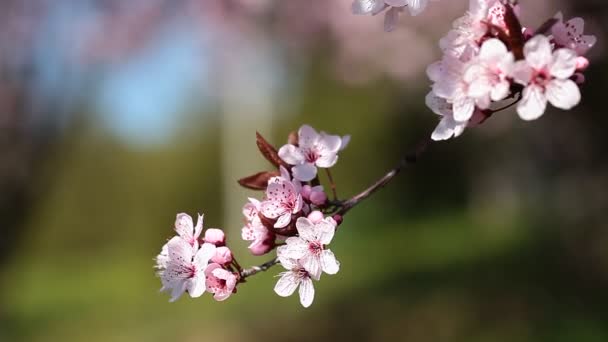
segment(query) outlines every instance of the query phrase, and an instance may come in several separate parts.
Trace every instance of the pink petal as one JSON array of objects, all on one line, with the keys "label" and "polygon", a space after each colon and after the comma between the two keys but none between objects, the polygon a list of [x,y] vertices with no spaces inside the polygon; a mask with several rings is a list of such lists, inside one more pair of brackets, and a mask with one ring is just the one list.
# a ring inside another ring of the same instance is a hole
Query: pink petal
[{"label": "pink petal", "polygon": [[281,159],[287,163],[292,165],[296,165],[304,162],[305,158],[300,149],[294,145],[288,144],[283,146],[279,149],[278,154]]},{"label": "pink petal", "polygon": [[316,166],[310,163],[307,163],[303,164],[297,165],[292,168],[292,171],[295,179],[305,182],[310,181],[315,178],[317,174],[317,170]]},{"label": "pink petal", "polygon": [[555,51],[553,55],[553,60],[550,66],[549,70],[551,75],[557,78],[564,79],[571,77],[574,73],[576,69],[577,63],[577,55],[575,51],[568,49],[560,49]]},{"label": "pink petal", "polygon": [[308,125],[303,125],[299,130],[298,134],[299,138],[298,139],[298,143],[301,148],[308,149],[313,147],[319,138],[319,134],[312,127]]},{"label": "pink petal", "polygon": [[397,26],[399,17],[399,9],[395,7],[391,7],[385,14],[384,27],[385,32],[390,32],[394,30]]},{"label": "pink petal", "polygon": [[291,214],[292,213],[288,212],[279,217],[277,221],[274,225],[275,228],[283,228],[287,226],[290,223],[291,219]]}]

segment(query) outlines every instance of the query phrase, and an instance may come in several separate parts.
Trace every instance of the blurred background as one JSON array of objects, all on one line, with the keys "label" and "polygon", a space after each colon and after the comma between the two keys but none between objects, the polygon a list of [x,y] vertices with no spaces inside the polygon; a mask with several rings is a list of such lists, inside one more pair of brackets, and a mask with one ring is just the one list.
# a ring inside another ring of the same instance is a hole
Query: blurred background
[{"label": "blurred background", "polygon": [[205,213],[205,227],[221,227],[229,232],[228,241],[243,265],[259,264],[270,258],[248,256],[247,243],[240,239],[241,207],[252,194],[237,186],[235,179],[270,167],[255,150],[256,129],[277,146],[286,142],[287,134],[304,123],[335,134],[352,134],[352,142],[333,171],[342,198],[358,192],[393,166],[402,153],[435,127],[438,118],[423,106],[429,83],[424,72],[427,65],[439,58],[438,39],[450,29],[451,21],[465,12],[468,0],[446,0],[433,4],[419,17],[402,16],[398,30],[384,34],[381,18],[350,15],[350,0],[3,0],[0,11],[0,341],[305,341],[309,340],[408,341],[608,341],[608,153],[608,120],[605,109],[608,63],[604,57],[608,5],[602,0],[522,0],[525,24],[534,28],[558,11],[586,18],[587,32],[598,35],[599,44],[593,49],[582,103],[569,113],[551,109],[540,120],[524,124],[512,111],[504,112],[449,143],[434,144],[420,163],[349,214],[331,247],[342,264],[341,272],[316,284],[316,301],[310,309],[302,309],[296,296],[284,299],[273,293],[278,267],[239,286],[238,294],[219,304],[208,295],[195,300],[185,297],[170,305],[153,271],[153,259],[171,233],[176,212]]}]

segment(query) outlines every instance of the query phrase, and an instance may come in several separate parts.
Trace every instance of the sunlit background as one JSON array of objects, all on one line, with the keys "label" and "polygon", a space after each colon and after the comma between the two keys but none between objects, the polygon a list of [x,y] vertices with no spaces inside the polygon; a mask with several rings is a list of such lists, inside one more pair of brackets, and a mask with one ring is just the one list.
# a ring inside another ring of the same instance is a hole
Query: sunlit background
[{"label": "sunlit background", "polygon": [[592,51],[581,105],[569,112],[550,110],[539,121],[524,123],[508,110],[454,141],[433,145],[420,163],[400,176],[397,181],[348,214],[331,248],[341,262],[341,272],[318,283],[314,306],[303,310],[296,296],[281,299],[272,291],[279,268],[251,278],[227,302],[217,303],[209,296],[170,303],[153,271],[153,259],[171,233],[176,212],[204,213],[206,227],[223,227],[228,233],[228,241],[242,265],[260,264],[271,257],[251,257],[240,237],[242,205],[252,193],[238,187],[235,179],[270,167],[255,149],[256,129],[276,145],[285,143],[288,133],[305,122],[330,133],[353,135],[334,172],[341,197],[353,195],[393,166],[403,152],[433,129],[438,119],[423,104],[430,83],[424,73],[426,66],[439,57],[438,40],[467,8],[467,0],[442,0],[419,17],[403,16],[397,31],[384,34],[381,17],[361,17],[350,14],[350,0],[2,0],[0,6],[0,341],[432,341],[608,341],[608,142],[605,94],[608,78],[605,44],[608,7],[604,0],[522,0],[524,22],[534,28],[557,12],[586,18],[587,31],[598,36],[599,43]]}]

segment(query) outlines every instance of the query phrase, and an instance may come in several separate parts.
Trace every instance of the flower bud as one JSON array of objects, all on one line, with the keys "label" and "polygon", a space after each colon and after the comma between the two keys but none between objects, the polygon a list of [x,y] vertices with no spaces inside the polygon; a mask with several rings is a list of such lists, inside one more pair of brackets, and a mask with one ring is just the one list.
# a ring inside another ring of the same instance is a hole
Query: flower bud
[{"label": "flower bud", "polygon": [[327,200],[327,196],[324,191],[315,191],[313,190],[310,195],[310,199],[311,203],[316,204],[314,205],[320,206],[325,204]]},{"label": "flower bud", "polygon": [[210,228],[212,229],[207,229],[204,236],[204,242],[210,243],[215,245],[217,246],[221,246],[225,245],[225,236],[224,232],[220,229]]},{"label": "flower bud", "polygon": [[249,246],[249,249],[252,254],[256,256],[260,256],[265,254],[271,251],[274,247],[274,241],[271,243],[262,243],[256,244]]},{"label": "flower bud", "polygon": [[322,212],[318,211],[314,211],[310,213],[307,218],[312,222],[315,224],[318,223],[324,219],[324,216]]},{"label": "flower bud", "polygon": [[585,78],[584,74],[580,73],[575,73],[572,78],[575,83],[577,84],[581,84],[585,83],[586,78]]},{"label": "flower bud", "polygon": [[579,71],[583,71],[587,69],[590,63],[588,59],[584,57],[580,56],[576,58],[576,70]]},{"label": "flower bud", "polygon": [[333,215],[333,219],[335,220],[337,225],[339,225],[343,222],[343,218],[342,215],[336,214],[337,215]]},{"label": "flower bud", "polygon": [[312,192],[312,187],[309,185],[305,185],[303,186],[302,187],[300,193],[302,197],[306,200],[309,200]]},{"label": "flower bud", "polygon": [[232,253],[228,247],[223,246],[217,248],[215,254],[212,258],[211,261],[218,264],[222,265],[226,265],[230,264],[233,260],[233,256]]}]

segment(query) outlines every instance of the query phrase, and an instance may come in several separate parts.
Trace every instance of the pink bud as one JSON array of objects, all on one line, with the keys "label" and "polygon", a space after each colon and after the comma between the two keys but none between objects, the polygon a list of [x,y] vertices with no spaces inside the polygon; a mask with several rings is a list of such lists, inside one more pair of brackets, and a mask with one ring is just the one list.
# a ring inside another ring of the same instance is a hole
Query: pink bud
[{"label": "pink bud", "polygon": [[212,258],[211,261],[218,264],[223,265],[227,265],[231,263],[233,259],[233,257],[232,253],[228,247],[223,246],[217,248],[215,254]]},{"label": "pink bud", "polygon": [[307,218],[315,224],[316,224],[323,220],[324,218],[324,216],[322,212],[318,211],[314,211],[310,213]]},{"label": "pink bud", "polygon": [[300,193],[303,198],[307,200],[309,200],[312,191],[312,187],[309,185],[304,185],[301,190]]},{"label": "pink bud", "polygon": [[527,40],[533,37],[535,34],[534,30],[530,28],[525,27],[524,29],[523,27],[523,34],[525,39]]},{"label": "pink bud", "polygon": [[586,79],[584,75],[585,74],[579,73],[575,73],[572,78],[574,82],[578,84],[582,84],[584,83]]},{"label": "pink bud", "polygon": [[336,222],[338,226],[339,225],[343,222],[343,217],[341,215],[337,214],[333,216],[333,218]]},{"label": "pink bud", "polygon": [[590,63],[588,59],[584,57],[580,56],[576,58],[576,67],[577,71],[583,71],[587,69]]},{"label": "pink bud", "polygon": [[274,241],[272,244],[260,243],[249,246],[249,249],[252,254],[256,256],[260,256],[265,254],[271,251],[274,247]]},{"label": "pink bud", "polygon": [[225,236],[224,232],[220,229],[211,228],[211,229],[206,230],[204,237],[205,242],[213,244],[217,246],[221,246],[225,245]]},{"label": "pink bud", "polygon": [[327,199],[327,195],[322,191],[312,191],[310,195],[310,202],[318,206],[323,205],[326,203]]}]

